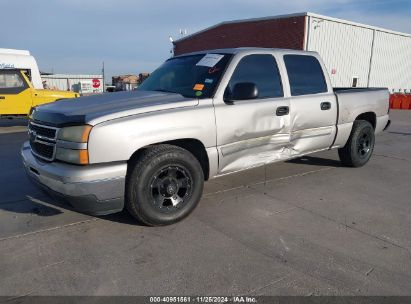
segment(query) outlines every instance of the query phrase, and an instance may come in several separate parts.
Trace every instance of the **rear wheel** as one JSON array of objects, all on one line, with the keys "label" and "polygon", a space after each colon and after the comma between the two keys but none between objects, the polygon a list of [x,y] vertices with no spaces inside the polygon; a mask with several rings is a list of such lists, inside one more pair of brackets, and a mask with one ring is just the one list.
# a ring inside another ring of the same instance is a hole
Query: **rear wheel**
[{"label": "rear wheel", "polygon": [[198,160],[188,151],[180,147],[168,145],[159,145],[147,149],[143,153],[137,160],[131,163],[126,185],[126,207],[130,214],[144,224],[151,226],[158,226],[171,224],[180,221],[191,213],[197,205],[202,195],[204,179],[202,168]]},{"label": "rear wheel", "polygon": [[352,130],[348,141],[344,147],[339,149],[338,152],[341,161],[345,166],[356,167],[360,167],[366,164],[369,160],[372,154],[374,149],[375,139],[374,129],[372,125],[367,121],[363,120],[358,120],[354,122]]}]

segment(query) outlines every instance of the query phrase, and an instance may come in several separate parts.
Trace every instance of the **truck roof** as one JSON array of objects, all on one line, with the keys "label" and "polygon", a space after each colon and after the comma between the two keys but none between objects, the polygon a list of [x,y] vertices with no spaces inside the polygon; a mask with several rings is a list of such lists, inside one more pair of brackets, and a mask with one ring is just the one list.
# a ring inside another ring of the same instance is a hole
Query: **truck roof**
[{"label": "truck roof", "polygon": [[30,52],[28,50],[24,50],[10,49],[0,48],[0,54],[4,54],[19,55],[23,55],[30,56]]}]

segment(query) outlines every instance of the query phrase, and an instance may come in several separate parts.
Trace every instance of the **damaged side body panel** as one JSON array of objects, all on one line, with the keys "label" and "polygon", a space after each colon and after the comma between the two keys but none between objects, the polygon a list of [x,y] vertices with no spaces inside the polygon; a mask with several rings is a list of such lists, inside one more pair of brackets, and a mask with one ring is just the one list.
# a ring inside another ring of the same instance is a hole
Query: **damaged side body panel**
[{"label": "damaged side body panel", "polygon": [[257,107],[253,102],[246,102],[235,105],[236,111],[231,111],[235,108],[229,106],[227,107],[216,108],[216,115],[217,125],[224,125],[225,127],[220,129],[217,137],[218,143],[218,147],[220,158],[219,168],[220,174],[224,174],[241,170],[288,158],[293,154],[290,139],[290,119],[289,115],[276,117],[276,107],[288,104],[288,100],[281,100],[269,99],[261,102]]},{"label": "damaged side body panel", "polygon": [[[309,153],[330,148],[336,135],[337,108],[337,101],[329,83],[327,92],[308,96],[291,96],[287,72],[282,56],[274,53],[270,53],[275,59],[278,68],[282,89],[283,96],[275,98],[264,98],[227,103],[224,99],[224,91],[217,92],[214,101],[217,131],[216,139],[219,158],[219,168],[218,175],[222,175],[300,156]],[[243,58],[250,54],[245,54],[234,58],[221,83],[220,88],[226,88],[229,84],[230,78],[234,76],[235,68]],[[289,111],[284,115],[279,115],[277,109],[286,107]],[[323,102],[328,103],[330,107],[326,112],[320,106]],[[267,53],[261,51],[262,55]],[[252,76],[249,81],[253,81]]]},{"label": "damaged side body panel", "polygon": [[[337,102],[333,93],[322,93],[310,96],[300,96],[291,98],[291,143],[295,151],[298,151],[298,154],[303,154],[325,149],[331,147],[333,141],[336,133],[337,107]],[[320,103],[328,102],[330,105],[330,109],[326,110],[321,110]]]}]

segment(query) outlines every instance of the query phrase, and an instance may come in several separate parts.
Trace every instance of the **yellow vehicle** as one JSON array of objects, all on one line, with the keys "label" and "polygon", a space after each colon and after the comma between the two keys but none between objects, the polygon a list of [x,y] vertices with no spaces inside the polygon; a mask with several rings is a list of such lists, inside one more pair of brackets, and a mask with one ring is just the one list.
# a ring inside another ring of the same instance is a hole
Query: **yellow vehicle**
[{"label": "yellow vehicle", "polygon": [[0,69],[0,116],[9,116],[28,115],[31,108],[35,106],[52,102],[60,99],[73,98],[79,97],[79,93],[67,91],[59,91],[34,88],[29,78],[29,71],[22,69]]}]

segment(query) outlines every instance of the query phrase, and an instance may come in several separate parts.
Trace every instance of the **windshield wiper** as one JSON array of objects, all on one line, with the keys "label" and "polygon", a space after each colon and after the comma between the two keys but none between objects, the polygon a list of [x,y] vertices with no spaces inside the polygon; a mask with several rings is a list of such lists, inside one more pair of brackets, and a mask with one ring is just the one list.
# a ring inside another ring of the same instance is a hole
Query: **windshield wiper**
[{"label": "windshield wiper", "polygon": [[164,89],[162,89],[158,88],[160,89],[153,89],[153,91],[157,91],[161,92],[170,93],[180,94],[180,93]]},{"label": "windshield wiper", "polygon": [[191,98],[192,96],[185,95],[179,92],[172,91],[163,89],[158,88],[160,89],[154,89],[151,91],[157,91],[161,92],[170,93],[178,94],[186,98]]}]

